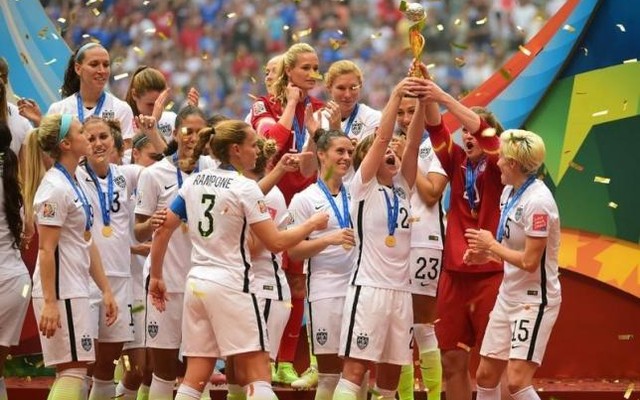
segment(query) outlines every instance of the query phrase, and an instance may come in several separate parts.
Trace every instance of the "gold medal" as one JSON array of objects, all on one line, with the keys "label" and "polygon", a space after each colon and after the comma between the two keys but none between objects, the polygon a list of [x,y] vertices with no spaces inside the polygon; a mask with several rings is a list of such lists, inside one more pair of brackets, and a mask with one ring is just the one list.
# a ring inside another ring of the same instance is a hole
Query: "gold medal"
[{"label": "gold medal", "polygon": [[102,235],[105,237],[111,237],[113,233],[113,230],[111,226],[109,225],[107,225],[102,228]]},{"label": "gold medal", "polygon": [[385,245],[388,247],[395,247],[396,245],[396,238],[392,235],[388,235],[385,239]]},{"label": "gold medal", "polygon": [[475,219],[477,219],[478,218],[478,214],[476,209],[471,209],[471,216]]},{"label": "gold medal", "polygon": [[347,243],[343,243],[342,246],[344,249],[348,251],[348,250],[352,249],[352,245]]},{"label": "gold medal", "polygon": [[85,241],[90,241],[91,237],[91,231],[87,230],[86,232],[85,230],[83,236]]},{"label": "gold medal", "polygon": [[189,229],[187,224],[183,222],[181,226],[183,234],[184,233],[188,233]]}]

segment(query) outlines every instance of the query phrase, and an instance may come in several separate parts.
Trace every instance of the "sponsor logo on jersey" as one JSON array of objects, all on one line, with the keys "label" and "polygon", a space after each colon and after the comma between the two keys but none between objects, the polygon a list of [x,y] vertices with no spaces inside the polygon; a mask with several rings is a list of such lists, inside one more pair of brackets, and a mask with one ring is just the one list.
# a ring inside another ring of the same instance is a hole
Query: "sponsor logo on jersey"
[{"label": "sponsor logo on jersey", "polygon": [[156,322],[154,321],[150,321],[147,327],[147,329],[148,333],[151,338],[155,338],[157,336],[159,328]]},{"label": "sponsor logo on jersey", "polygon": [[527,293],[527,295],[534,296],[538,296],[538,291],[536,290],[528,290]]},{"label": "sponsor logo on jersey", "polygon": [[88,352],[89,351],[91,350],[93,342],[93,338],[89,335],[83,335],[81,339],[81,345],[84,350]]},{"label": "sponsor logo on jersey", "polygon": [[102,111],[101,117],[104,119],[111,120],[115,119],[115,114],[114,110],[106,110]]},{"label": "sponsor logo on jersey", "polygon": [[263,114],[267,112],[266,107],[263,101],[257,101],[253,104],[252,108],[252,112],[253,116],[257,116]]},{"label": "sponsor logo on jersey", "polygon": [[52,219],[55,218],[57,210],[57,203],[55,202],[46,202],[43,204],[42,213],[42,218],[48,219]]},{"label": "sponsor logo on jersey", "polygon": [[548,220],[548,215],[546,214],[533,214],[532,219],[532,229],[535,231],[547,232]]},{"label": "sponsor logo on jersey", "polygon": [[328,339],[328,334],[326,330],[327,329],[319,329],[317,333],[316,331],[316,341],[322,346],[324,346],[326,343]]},{"label": "sponsor logo on jersey", "polygon": [[365,333],[361,333],[357,336],[356,343],[357,347],[361,350],[365,349],[368,345],[369,343],[369,339],[367,334]]}]

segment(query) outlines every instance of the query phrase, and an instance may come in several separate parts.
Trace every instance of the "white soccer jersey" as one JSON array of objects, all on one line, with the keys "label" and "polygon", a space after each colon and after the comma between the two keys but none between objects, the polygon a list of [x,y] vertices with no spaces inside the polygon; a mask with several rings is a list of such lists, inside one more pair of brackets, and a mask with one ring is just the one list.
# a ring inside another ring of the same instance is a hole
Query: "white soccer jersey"
[{"label": "white soccer jersey", "polygon": [[12,137],[10,147],[17,156],[28,134],[33,128],[28,120],[20,115],[18,107],[11,103],[7,103],[8,107],[8,119],[7,123],[9,127]]},{"label": "white soccer jersey", "polygon": [[[135,214],[150,216],[157,211],[169,207],[177,195],[178,191],[178,170],[168,157],[144,169],[140,174],[137,191],[137,202],[135,210]],[[191,263],[188,256],[192,248],[188,233],[181,229],[177,229],[170,239],[163,266],[163,277],[169,293],[183,293],[187,274],[191,267]],[[208,157],[200,157],[199,164],[199,171],[210,167],[212,160]],[[144,276],[149,276],[149,262],[144,265]],[[189,175],[180,171],[184,183]]]},{"label": "white soccer jersey", "polygon": [[163,111],[161,116],[157,124],[158,129],[160,134],[165,140],[168,144],[173,138],[173,132],[175,128],[175,122],[177,115],[175,112],[169,111]]},{"label": "white soccer jersey", "polygon": [[[99,249],[105,274],[114,277],[131,277],[130,260],[130,217],[131,211],[128,206],[129,197],[137,185],[138,172],[131,168],[122,168],[114,164],[110,165],[113,190],[113,196],[109,208],[111,234],[108,236],[103,233],[104,225],[97,187],[87,169],[87,165],[83,164],[79,166],[76,172],[77,178],[94,210],[94,221],[92,229],[92,237]],[[94,174],[105,198],[108,196],[108,183],[107,178],[101,178]]]},{"label": "white soccer jersey", "polygon": [[[307,273],[308,293],[309,302],[326,298],[346,296],[349,280],[355,265],[356,249],[352,248],[348,250],[339,245],[331,245],[309,259],[305,260],[305,265]],[[292,225],[299,225],[316,213],[321,211],[329,213],[329,221],[326,229],[312,232],[308,239],[315,239],[319,237],[341,229],[337,218],[329,202],[316,182],[293,197],[289,207],[292,218]],[[344,213],[342,197],[339,193],[334,199],[340,214]]]},{"label": "white soccer jersey", "polygon": [[[36,192],[34,200],[34,207],[38,224],[59,227],[60,231],[59,241],[55,254],[55,286],[57,299],[69,299],[89,296],[89,282],[91,278],[89,272],[90,258],[89,253],[90,241],[85,241],[84,236],[86,218],[82,203],[70,183],[60,170],[54,167],[48,170]],[[40,275],[40,260],[38,256],[33,277],[34,277],[33,297],[39,298],[43,297]]]},{"label": "white soccer jersey", "polygon": [[[417,191],[417,187],[414,187],[411,197],[412,230],[411,243],[411,247],[423,247],[443,250],[444,219],[443,213],[439,204],[430,207],[425,204],[420,197]],[[434,152],[432,146],[430,139],[427,137],[421,144],[419,148],[418,165],[418,173],[424,176],[432,172],[447,176]]]},{"label": "white soccer jersey", "polygon": [[[352,139],[357,139],[358,142],[375,132],[379,125],[381,117],[381,112],[370,107],[365,104],[359,103],[357,113],[350,126],[349,123],[350,118],[348,117],[341,122],[341,129]],[[329,121],[327,117],[324,113],[321,113],[322,117],[321,122],[321,127],[325,129],[329,129]]]},{"label": "white soccer jersey", "polygon": [[[534,304],[544,304],[553,305],[561,302],[561,290],[558,275],[558,256],[560,241],[560,225],[558,209],[551,193],[542,181],[536,179],[524,192],[518,202],[511,209],[508,215],[502,244],[513,250],[524,251],[526,236],[535,237],[547,237],[547,245],[541,261],[541,266],[534,272],[528,272],[505,262],[504,275],[503,281],[499,290],[499,295],[507,301]],[[513,186],[505,186],[500,202],[503,208],[512,191]]]},{"label": "white soccer jersey", "polygon": [[[411,189],[400,172],[393,179],[394,189],[385,186],[378,183],[375,177],[365,184],[362,181],[360,170],[357,170],[350,187],[352,199],[351,210],[357,239],[356,248],[356,264],[351,284],[406,291],[409,291],[410,277],[409,261],[411,240],[411,216],[409,196]],[[393,206],[394,190],[397,195],[399,204],[394,237],[396,246],[390,247],[385,244],[388,234],[388,213],[385,193]]]},{"label": "white soccer jersey", "polygon": [[14,236],[10,233],[6,212],[4,192],[4,186],[2,182],[2,175],[0,172],[0,259],[2,263],[2,267],[0,269],[0,282],[10,279],[23,274],[28,273],[28,271],[21,257],[20,250],[13,245],[14,241]]},{"label": "white soccer jersey", "polygon": [[[105,92],[106,96],[101,112],[99,116],[105,119],[114,119],[119,121],[121,126],[122,135],[124,139],[130,139],[134,136],[133,123],[133,113],[130,106],[125,102],[119,99],[109,92]],[[77,116],[79,115],[77,101],[77,93],[76,93],[50,105],[47,115],[67,113]],[[85,119],[94,114],[96,108],[90,109],[83,107],[83,114]]]},{"label": "white soccer jersey", "polygon": [[189,178],[179,193],[184,202],[184,215],[173,208],[182,218],[186,216],[193,245],[192,259],[193,267],[189,273],[189,277],[212,281],[237,291],[250,292],[250,280],[252,279],[251,262],[247,240],[250,225],[264,221],[270,218],[264,197],[256,182],[241,175],[236,171],[218,168],[204,171]]},{"label": "white soccer jersey", "polygon": [[[254,279],[252,283],[253,292],[260,298],[276,300],[290,300],[291,296],[289,288],[284,271],[282,269],[282,253],[274,254],[264,248],[261,253],[252,258],[252,267],[254,275]],[[279,230],[285,229],[290,219],[285,200],[283,194],[276,185],[271,190],[265,197],[265,203],[271,217],[274,221]]]}]

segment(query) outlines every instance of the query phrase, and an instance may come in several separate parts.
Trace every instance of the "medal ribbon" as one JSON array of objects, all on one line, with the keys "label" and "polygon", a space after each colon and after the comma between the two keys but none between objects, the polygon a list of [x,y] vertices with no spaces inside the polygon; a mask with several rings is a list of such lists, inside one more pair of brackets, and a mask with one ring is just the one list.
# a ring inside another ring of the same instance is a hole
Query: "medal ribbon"
[{"label": "medal ribbon", "polygon": [[97,176],[88,163],[85,166],[87,171],[96,187],[100,206],[103,224],[105,226],[110,226],[110,217],[111,205],[113,201],[114,187],[114,183],[112,176],[111,167],[108,168],[108,172],[106,177],[107,183],[107,193],[104,193],[101,186]]},{"label": "medal ribbon", "polygon": [[[304,125],[304,118],[301,122],[296,112],[293,123],[294,132],[295,136],[294,141],[295,139],[295,145],[297,152],[301,152],[304,145],[305,138],[306,132]],[[304,100],[304,109],[306,109],[306,106],[310,103],[310,99],[307,95]]]},{"label": "medal ribbon", "polygon": [[72,186],[82,205],[85,213],[85,231],[90,231],[93,224],[93,218],[90,205],[86,195],[66,169],[58,161],[53,166],[61,172]]},{"label": "medal ribbon", "polygon": [[394,235],[396,227],[398,214],[399,210],[399,199],[394,187],[392,187],[393,195],[393,207],[391,201],[388,195],[386,190],[383,189],[383,193],[385,197],[387,209],[387,218],[388,232],[390,236]]},{"label": "medal ribbon", "polygon": [[466,163],[465,182],[465,189],[469,206],[472,211],[476,209],[475,198],[475,185],[479,170],[480,166],[485,160],[480,160],[474,169],[471,162],[468,158]]},{"label": "medal ribbon", "polygon": [[[82,124],[84,122],[84,106],[82,98],[79,91],[76,93],[77,101],[78,118]],[[93,115],[99,117],[106,98],[106,93],[103,91],[96,105]]]},{"label": "medal ribbon", "polygon": [[359,104],[357,102],[354,108],[351,113],[346,126],[344,132],[348,138],[353,123],[358,113],[359,108]]},{"label": "medal ribbon", "polygon": [[513,196],[508,199],[506,203],[501,212],[498,228],[496,235],[496,241],[501,242],[504,235],[507,217],[513,206],[515,206],[523,194],[526,189],[534,182],[536,178],[532,174],[526,181],[516,192]]},{"label": "medal ribbon", "polygon": [[332,208],[335,216],[338,221],[340,228],[346,228],[350,227],[350,219],[348,200],[346,190],[344,185],[341,185],[340,192],[342,200],[343,210],[343,214],[341,215],[335,200],[329,190],[325,183],[320,179],[318,179],[317,182],[318,187],[322,190],[324,194]]},{"label": "medal ribbon", "polygon": [[[179,166],[178,157],[178,156],[177,152],[173,154],[172,158],[173,162],[176,167],[177,171],[176,174],[177,176],[178,188],[181,188],[183,184],[183,180],[181,170]],[[196,162],[195,168],[191,173],[195,173],[199,172],[199,162]]]}]

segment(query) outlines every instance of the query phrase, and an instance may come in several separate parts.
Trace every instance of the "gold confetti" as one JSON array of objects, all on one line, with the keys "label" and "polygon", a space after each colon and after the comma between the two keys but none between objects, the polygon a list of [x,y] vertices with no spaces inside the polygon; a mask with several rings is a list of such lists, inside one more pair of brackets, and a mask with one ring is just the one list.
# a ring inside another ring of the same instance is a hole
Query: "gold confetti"
[{"label": "gold confetti", "polygon": [[454,63],[457,68],[461,68],[465,66],[466,64],[464,57],[459,56],[454,58]]},{"label": "gold confetti", "polygon": [[634,391],[635,385],[634,383],[630,383],[625,392],[624,396],[622,396],[626,399],[628,399],[630,398],[633,391]]},{"label": "gold confetti", "polygon": [[483,130],[481,134],[482,137],[492,137],[496,136],[497,132],[495,128],[488,128],[484,130]]},{"label": "gold confetti", "polygon": [[142,2],[143,6],[148,6],[146,5],[150,4],[150,1],[148,0],[146,0]]},{"label": "gold confetti", "polygon": [[460,25],[462,21],[460,20],[462,19],[458,18],[454,21],[454,25],[456,25],[456,26]]},{"label": "gold confetti", "polygon": [[[609,202],[608,205],[610,208],[617,209],[618,205],[617,203],[613,202]],[[620,339],[621,336],[619,335],[619,340],[623,340],[624,339]]]},{"label": "gold confetti", "polygon": [[317,71],[312,71],[309,75],[310,78],[317,80],[323,80],[323,75]]},{"label": "gold confetti", "polygon": [[140,48],[138,46],[134,46],[133,49],[133,51],[137,53],[140,56],[144,56],[144,51]]},{"label": "gold confetti", "polygon": [[22,291],[22,297],[25,298],[28,296],[30,289],[30,284],[25,284]]},{"label": "gold confetti", "polygon": [[437,26],[436,24],[436,29],[441,32],[444,31],[444,26],[442,24],[438,24]]},{"label": "gold confetti", "polygon": [[61,17],[56,20],[61,24],[65,24],[66,23],[66,19]]},{"label": "gold confetti", "polygon": [[55,58],[52,59],[44,63],[45,66],[47,66],[51,65],[57,61],[57,59]]},{"label": "gold confetti", "polygon": [[468,48],[468,46],[464,44],[461,44],[452,42],[450,45],[455,48],[457,48],[463,50],[467,50]]},{"label": "gold confetti", "polygon": [[594,179],[594,183],[609,184],[610,182],[610,178],[598,176],[595,176]]},{"label": "gold confetti", "polygon": [[92,4],[97,2],[99,0],[88,0],[85,4],[86,6],[90,6]]},{"label": "gold confetti", "polygon": [[29,64],[27,56],[22,52],[20,52],[20,55],[23,63],[25,64]]},{"label": "gold confetti", "polygon": [[431,63],[426,66],[428,68],[426,69],[431,69],[436,67],[436,64],[435,63]]},{"label": "gold confetti", "polygon": [[344,35],[343,31],[339,29],[338,28],[337,33],[341,35],[341,36]]},{"label": "gold confetti", "polygon": [[256,78],[254,76],[250,76],[250,79],[253,84],[256,84],[257,82]]},{"label": "gold confetti", "polygon": [[[634,335],[632,334],[620,334],[622,335],[618,335],[618,340],[625,341],[629,341],[634,339]],[[614,206],[613,208],[615,208]],[[617,205],[616,206],[617,208]]]},{"label": "gold confetti", "polygon": [[202,60],[207,60],[209,56],[208,53],[204,52],[203,52],[201,56]]},{"label": "gold confetti", "polygon": [[96,8],[93,8],[92,11],[94,15],[94,16],[98,17],[100,15],[100,11]]},{"label": "gold confetti", "polygon": [[634,63],[638,62],[638,59],[636,58],[631,58],[633,59],[628,59],[623,61],[623,64]]},{"label": "gold confetti", "polygon": [[149,28],[144,31],[145,34],[152,35],[156,33],[156,29],[154,28]]},{"label": "gold confetti", "polygon": [[172,109],[174,105],[174,103],[175,102],[171,101],[165,106],[165,110],[168,111]]},{"label": "gold confetti", "polygon": [[380,37],[381,37],[382,33],[381,32],[377,32],[370,35],[371,39],[376,39]]},{"label": "gold confetti", "polygon": [[313,29],[309,28],[298,32],[298,36],[301,38],[307,36],[311,34],[312,30]]},{"label": "gold confetti", "polygon": [[510,72],[504,68],[501,68],[499,71],[502,76],[507,80],[511,80],[512,78],[512,76]]},{"label": "gold confetti", "polygon": [[255,101],[258,100],[258,97],[250,93],[246,94],[253,100]]},{"label": "gold confetti", "polygon": [[516,28],[519,32],[524,33],[524,30],[521,26],[517,25],[516,24]]},{"label": "gold confetti", "polygon": [[119,74],[114,76],[114,80],[117,81],[118,81],[127,77],[128,77],[128,73],[124,72],[126,73]]},{"label": "gold confetti", "polygon": [[235,18],[238,15],[234,12],[231,12],[229,13],[225,16],[229,19]]},{"label": "gold confetti", "polygon": [[48,27],[45,27],[41,29],[37,33],[39,37],[44,40],[46,38],[48,31]]},{"label": "gold confetti", "polygon": [[564,30],[572,33],[575,32],[575,28],[572,26],[568,24],[565,24],[562,29]]},{"label": "gold confetti", "polygon": [[159,32],[158,35],[161,39],[161,40],[166,41],[168,38],[163,32]]},{"label": "gold confetti", "polygon": [[520,51],[527,56],[531,56],[531,51],[522,45],[520,45],[519,48]]},{"label": "gold confetti", "polygon": [[205,294],[204,292],[201,292],[196,289],[196,285],[192,282],[190,284],[192,292],[196,297],[202,298],[206,295]]},{"label": "gold confetti", "polygon": [[332,163],[328,168],[323,178],[323,179],[326,183],[329,179],[330,180],[334,173],[334,166]]},{"label": "gold confetti", "polygon": [[479,25],[483,25],[487,22],[488,18],[486,17],[484,18],[483,18],[474,22],[476,23],[474,24]]},{"label": "gold confetti", "polygon": [[331,38],[329,38],[329,41],[330,45],[334,51],[338,50],[342,45],[342,41],[337,39]]},{"label": "gold confetti", "polygon": [[569,164],[569,168],[570,167],[580,172],[582,172],[584,169],[585,168],[581,165],[573,161],[572,160]]},{"label": "gold confetti", "polygon": [[293,308],[293,304],[290,302],[288,303],[287,304],[286,302],[285,307],[289,308]]},{"label": "gold confetti", "polygon": [[626,29],[624,25],[622,24],[616,24],[616,25],[620,30],[622,32],[626,32]]},{"label": "gold confetti", "polygon": [[467,345],[461,342],[458,342],[457,345],[457,347],[462,349],[468,352],[470,352],[471,348]]},{"label": "gold confetti", "polygon": [[129,359],[129,356],[125,354],[125,355],[122,356],[124,366],[126,371],[131,371],[131,367]]},{"label": "gold confetti", "polygon": [[141,304],[141,305],[136,306],[131,308],[131,313],[135,314],[136,313],[141,312],[145,310],[145,306]]},{"label": "gold confetti", "polygon": [[601,110],[603,111],[599,111],[592,114],[592,117],[598,117],[607,115],[609,111],[607,110]]}]

